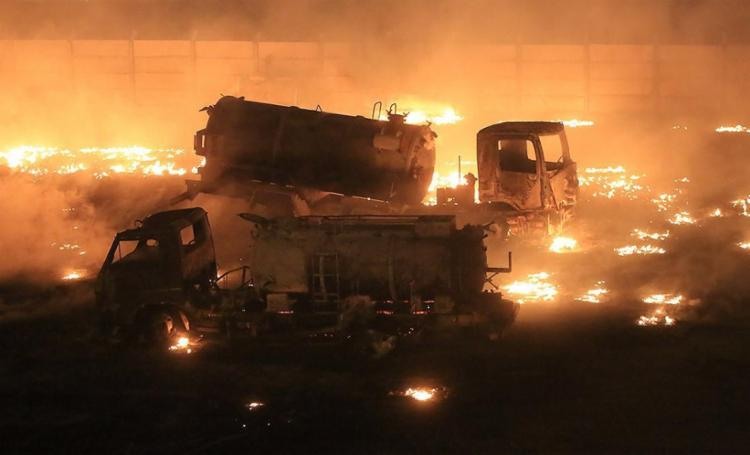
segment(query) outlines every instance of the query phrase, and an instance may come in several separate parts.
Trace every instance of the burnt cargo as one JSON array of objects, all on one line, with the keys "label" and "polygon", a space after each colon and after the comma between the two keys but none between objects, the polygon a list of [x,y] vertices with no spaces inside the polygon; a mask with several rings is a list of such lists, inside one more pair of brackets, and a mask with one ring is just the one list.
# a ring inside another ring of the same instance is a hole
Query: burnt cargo
[{"label": "burnt cargo", "polygon": [[205,165],[201,170],[201,190],[207,192],[242,192],[242,187],[258,182],[406,204],[419,204],[426,195],[433,176],[435,161],[435,134],[427,125],[405,125],[403,116],[391,115],[387,121],[249,101],[236,97],[224,96],[214,105],[206,108],[209,116],[206,128],[196,132],[195,151],[206,158]]}]

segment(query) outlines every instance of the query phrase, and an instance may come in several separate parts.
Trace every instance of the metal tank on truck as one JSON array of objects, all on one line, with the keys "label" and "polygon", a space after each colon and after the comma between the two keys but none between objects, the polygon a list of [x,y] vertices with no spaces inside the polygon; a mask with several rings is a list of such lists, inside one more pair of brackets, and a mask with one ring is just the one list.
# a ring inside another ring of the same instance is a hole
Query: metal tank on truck
[{"label": "metal tank on truck", "polygon": [[[243,197],[259,203],[284,195],[294,197],[308,206],[316,204],[327,196],[334,195],[399,204],[419,204],[426,195],[433,176],[435,163],[435,133],[426,125],[408,125],[401,115],[390,115],[387,121],[249,101],[241,97],[224,96],[215,104],[206,108],[209,117],[206,127],[195,134],[195,152],[205,157],[205,164],[200,171],[201,182],[188,182],[190,196],[199,192],[214,193]],[[295,214],[306,214],[302,208]]]}]

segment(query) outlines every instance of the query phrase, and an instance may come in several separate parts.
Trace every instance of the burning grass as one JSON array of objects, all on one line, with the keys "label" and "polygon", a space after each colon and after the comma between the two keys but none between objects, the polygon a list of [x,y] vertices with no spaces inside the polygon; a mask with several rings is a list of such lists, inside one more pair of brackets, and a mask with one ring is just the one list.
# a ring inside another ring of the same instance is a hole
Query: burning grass
[{"label": "burning grass", "polygon": [[0,151],[0,165],[4,165],[13,171],[28,174],[36,177],[53,174],[63,175],[87,172],[101,179],[113,174],[134,174],[162,176],[167,175],[179,176],[198,172],[198,167],[202,165],[202,161],[196,157],[186,154],[181,149],[154,149],[140,146],[68,149],[62,148],[24,145]]}]

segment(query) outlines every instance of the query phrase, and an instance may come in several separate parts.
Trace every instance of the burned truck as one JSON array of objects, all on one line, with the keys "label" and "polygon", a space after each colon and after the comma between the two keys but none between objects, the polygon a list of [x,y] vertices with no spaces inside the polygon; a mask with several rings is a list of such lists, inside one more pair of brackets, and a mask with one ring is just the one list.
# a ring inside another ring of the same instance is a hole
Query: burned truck
[{"label": "burned truck", "polygon": [[433,175],[435,162],[434,133],[427,125],[406,125],[403,116],[394,115],[387,121],[247,101],[242,98],[224,96],[215,105],[205,108],[209,116],[206,127],[195,134],[195,152],[205,158],[200,182],[188,182],[189,196],[202,192],[244,197],[260,205],[286,205],[292,207],[295,214],[302,215],[318,212],[333,198],[339,212],[344,206],[350,210],[360,202],[375,201],[400,204],[419,204],[425,196]]},{"label": "burned truck", "polygon": [[[576,166],[570,155],[563,125],[557,122],[507,122],[485,127],[477,135],[478,178],[467,174],[467,183],[456,188],[438,188],[436,205],[426,207],[422,205],[431,183],[435,168],[435,134],[429,126],[405,124],[405,116],[389,111],[388,121],[248,101],[225,95],[215,105],[205,108],[209,116],[206,127],[195,134],[195,153],[205,157],[205,165],[200,169],[201,181],[187,181],[188,190],[180,199],[191,198],[201,192],[246,198],[258,212],[274,214],[319,215],[368,214],[456,214],[460,223],[497,224],[501,231],[520,234],[540,230],[559,230],[570,216],[578,191]],[[479,187],[476,201],[475,187]]]},{"label": "burned truck", "polygon": [[577,166],[571,157],[564,126],[561,122],[506,122],[489,126],[479,131],[477,135],[477,157],[478,179],[471,174],[464,176],[465,183],[453,188],[437,188],[436,201],[438,209],[453,211],[466,222],[484,224],[495,220],[504,233],[521,234],[543,231],[550,233],[561,231],[571,216],[576,203],[578,191]]},{"label": "burned truck", "polygon": [[193,332],[245,333],[255,337],[310,337],[323,335],[339,339],[359,333],[377,333],[391,339],[405,333],[440,334],[467,331],[494,338],[513,322],[518,306],[493,290],[492,278],[499,273],[510,271],[510,267],[488,267],[483,241],[484,228],[470,225],[458,230],[453,216],[318,216],[270,219],[243,213],[252,234],[251,264],[218,275],[208,217],[204,209],[194,208],[157,213],[145,219],[139,227],[118,233],[99,273],[96,286],[97,302],[109,326],[119,327],[144,339],[167,339]]}]

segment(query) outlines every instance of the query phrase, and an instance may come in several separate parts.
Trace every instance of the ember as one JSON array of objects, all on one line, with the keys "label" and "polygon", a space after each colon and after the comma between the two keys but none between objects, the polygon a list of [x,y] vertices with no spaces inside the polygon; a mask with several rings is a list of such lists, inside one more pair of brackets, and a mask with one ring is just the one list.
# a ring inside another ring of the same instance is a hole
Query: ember
[{"label": "ember", "polygon": [[586,175],[579,176],[579,182],[582,187],[588,186],[592,187],[594,197],[602,197],[610,199],[620,196],[633,200],[638,198],[640,193],[646,189],[638,181],[643,177],[640,175],[625,175],[626,171],[623,166],[610,167],[601,168],[585,168]]},{"label": "ember", "polygon": [[673,305],[680,304],[683,299],[683,295],[667,294],[652,294],[642,299],[643,303],[654,304],[666,304]]},{"label": "ember", "polygon": [[600,303],[603,298],[609,293],[609,290],[604,287],[604,281],[600,281],[596,283],[595,287],[587,291],[582,295],[576,298],[576,300],[589,303]]},{"label": "ember", "polygon": [[657,326],[661,325],[666,326],[672,326],[675,324],[676,320],[665,313],[663,309],[658,309],[650,315],[643,315],[636,321],[637,325],[642,327],[649,326]]},{"label": "ember", "polygon": [[683,211],[675,214],[667,220],[670,223],[676,225],[695,224],[696,220],[687,212]]},{"label": "ember", "polygon": [[643,255],[662,254],[667,253],[665,249],[660,247],[646,244],[648,245],[641,245],[643,246],[630,245],[618,248],[615,248],[615,252],[620,256],[639,255]]},{"label": "ember", "polygon": [[722,126],[718,127],[715,131],[718,133],[750,133],[750,129],[742,125],[738,124],[733,126]]},{"label": "ember", "polygon": [[667,239],[670,235],[670,231],[658,232],[649,232],[638,229],[634,229],[632,233],[633,236],[641,240],[649,239],[654,240],[663,240]]}]

